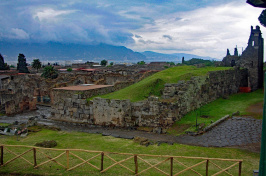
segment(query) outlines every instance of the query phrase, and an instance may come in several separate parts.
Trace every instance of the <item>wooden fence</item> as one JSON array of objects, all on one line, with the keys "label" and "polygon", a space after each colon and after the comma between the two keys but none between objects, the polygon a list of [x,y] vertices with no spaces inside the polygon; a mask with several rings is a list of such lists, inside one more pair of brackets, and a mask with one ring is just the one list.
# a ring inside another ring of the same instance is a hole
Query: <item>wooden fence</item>
[{"label": "wooden fence", "polygon": [[[4,168],[8,165],[14,165],[14,168],[17,168],[16,164],[21,162],[34,168],[40,168],[49,163],[55,165],[62,167],[66,171],[70,171],[78,168],[82,166],[86,168],[97,170],[96,172],[104,173],[117,166],[121,167],[118,169],[124,168],[123,174],[128,172],[134,175],[138,175],[147,173],[149,171],[158,172],[164,175],[175,176],[184,174],[187,175],[192,175],[191,172],[195,175],[212,175],[214,176],[222,174],[231,175],[241,175],[242,160],[234,159],[207,158],[201,157],[170,156],[164,155],[131,154],[129,153],[116,153],[112,152],[94,151],[78,149],[56,149],[16,145],[1,145],[0,148],[1,149],[0,168]],[[114,157],[119,155],[118,159]],[[52,152],[56,152],[56,154],[52,154]],[[229,173],[233,170],[234,173]]]}]

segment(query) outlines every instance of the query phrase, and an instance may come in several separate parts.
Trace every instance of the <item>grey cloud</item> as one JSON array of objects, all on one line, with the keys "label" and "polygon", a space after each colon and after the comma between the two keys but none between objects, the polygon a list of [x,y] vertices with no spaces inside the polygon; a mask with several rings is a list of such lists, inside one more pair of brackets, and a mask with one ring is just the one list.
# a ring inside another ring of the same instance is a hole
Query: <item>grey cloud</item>
[{"label": "grey cloud", "polygon": [[163,35],[163,37],[168,39],[170,40],[174,39],[169,35]]},{"label": "grey cloud", "polygon": [[135,33],[135,37],[138,38],[143,38],[139,35],[136,35]]},{"label": "grey cloud", "polygon": [[158,42],[150,40],[145,40],[141,39],[137,41],[141,42],[139,43],[148,44],[163,44],[160,42]]}]

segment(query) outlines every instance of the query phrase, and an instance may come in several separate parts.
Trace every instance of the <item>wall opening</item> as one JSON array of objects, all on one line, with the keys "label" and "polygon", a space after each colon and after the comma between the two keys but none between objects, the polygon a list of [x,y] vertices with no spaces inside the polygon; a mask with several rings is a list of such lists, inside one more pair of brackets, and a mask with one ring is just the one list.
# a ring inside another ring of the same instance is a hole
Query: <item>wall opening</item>
[{"label": "wall opening", "polygon": [[231,60],[231,67],[233,67],[237,64],[235,64],[235,60]]}]

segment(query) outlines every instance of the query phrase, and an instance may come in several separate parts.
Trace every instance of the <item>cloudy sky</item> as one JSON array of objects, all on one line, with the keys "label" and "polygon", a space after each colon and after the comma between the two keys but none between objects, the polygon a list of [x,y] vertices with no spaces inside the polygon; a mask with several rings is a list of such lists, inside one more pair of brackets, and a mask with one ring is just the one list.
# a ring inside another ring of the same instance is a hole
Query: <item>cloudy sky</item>
[{"label": "cloudy sky", "polygon": [[[220,59],[225,56],[227,47],[233,54],[233,49],[237,44],[240,53],[247,45],[251,25],[255,26],[260,24],[257,19],[262,10],[246,4],[245,0],[130,0],[37,0],[0,0],[0,41],[15,42],[27,42],[42,43],[52,41],[66,43],[80,43],[84,44],[99,43],[105,43],[115,45],[123,45],[135,51],[152,51],[164,53],[179,53],[183,52],[203,56],[208,56]],[[266,28],[261,26],[262,33],[266,33]]]}]

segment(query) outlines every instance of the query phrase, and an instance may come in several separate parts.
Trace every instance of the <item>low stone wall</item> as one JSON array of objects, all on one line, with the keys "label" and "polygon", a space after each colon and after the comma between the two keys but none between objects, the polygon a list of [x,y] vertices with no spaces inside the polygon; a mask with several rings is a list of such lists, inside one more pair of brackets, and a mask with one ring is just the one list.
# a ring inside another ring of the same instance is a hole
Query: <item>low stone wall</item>
[{"label": "low stone wall", "polygon": [[158,132],[158,127],[163,129],[173,124],[177,120],[181,119],[184,115],[193,110],[218,98],[239,92],[239,87],[247,86],[248,79],[247,81],[248,74],[246,69],[235,69],[233,70],[216,71],[210,72],[205,76],[195,77],[188,81],[180,81],[175,84],[166,84],[161,98],[150,96],[147,100],[136,102],[131,102],[128,100],[113,100],[98,98],[94,98],[92,101],[88,102],[79,95],[73,95],[72,98],[62,99],[53,106],[52,114],[54,119],[65,121],[83,123],[87,123],[91,125],[116,126],[125,127],[145,126],[152,127]]}]

